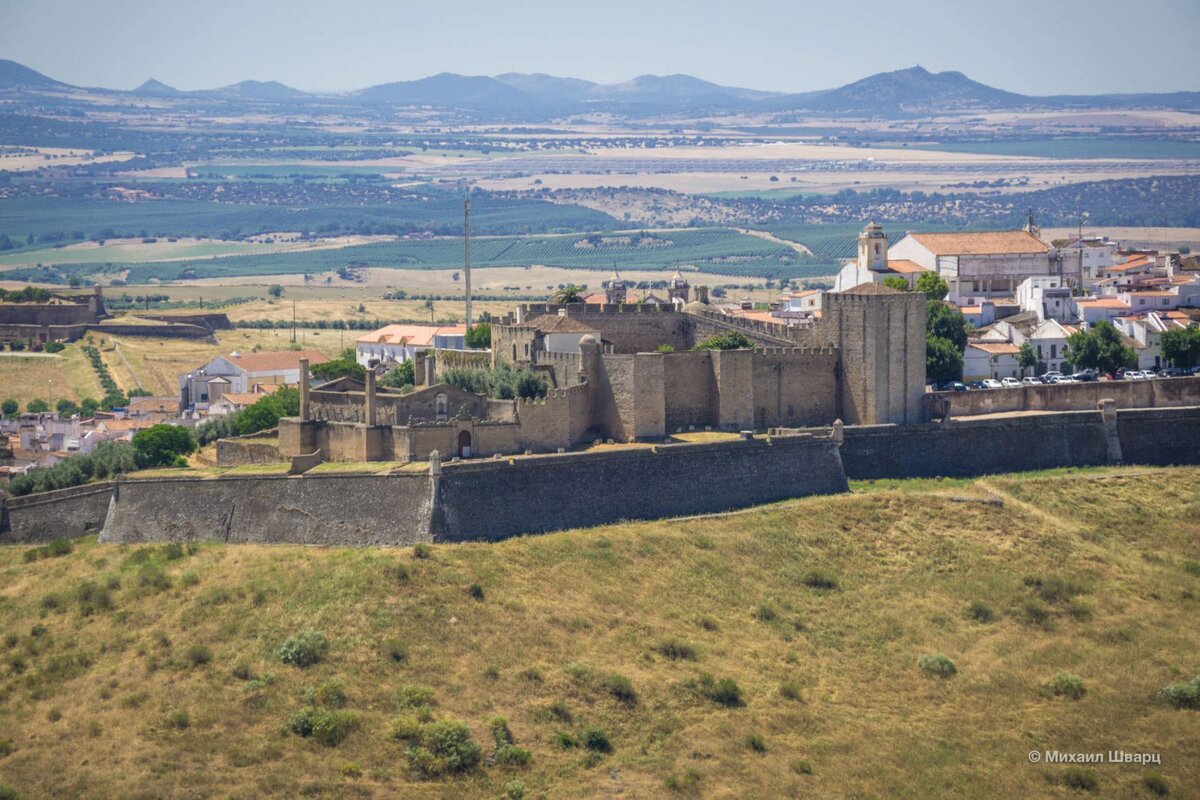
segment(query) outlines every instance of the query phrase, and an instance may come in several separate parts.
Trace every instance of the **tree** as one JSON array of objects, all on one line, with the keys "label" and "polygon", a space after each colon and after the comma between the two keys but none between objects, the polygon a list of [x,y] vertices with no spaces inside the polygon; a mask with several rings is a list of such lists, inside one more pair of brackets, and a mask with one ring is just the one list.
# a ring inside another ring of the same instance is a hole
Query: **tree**
[{"label": "tree", "polygon": [[922,273],[918,278],[915,285],[916,291],[924,293],[928,296],[930,300],[936,300],[940,301],[945,299],[949,292],[949,287],[946,281],[933,272],[926,272]]},{"label": "tree", "polygon": [[485,322],[481,322],[468,329],[465,338],[465,343],[468,348],[479,349],[485,349],[490,347],[491,343],[491,325]]},{"label": "tree", "polygon": [[27,413],[43,413],[49,410],[49,406],[46,401],[39,399],[31,400],[27,405]]},{"label": "tree", "polygon": [[415,384],[415,367],[412,360],[408,360],[401,363],[386,373],[380,381],[380,385],[385,387],[398,388],[403,386]]},{"label": "tree", "polygon": [[573,284],[569,284],[559,289],[553,296],[553,303],[563,305],[571,303],[582,303],[584,300],[583,294],[584,288]]},{"label": "tree", "polygon": [[1121,335],[1109,321],[1103,321],[1094,325],[1091,329],[1078,331],[1067,338],[1071,364],[1080,369],[1094,369],[1111,374],[1122,368],[1131,368],[1136,366],[1137,358],[1135,351],[1124,343]]},{"label": "tree", "polygon": [[56,405],[56,410],[60,417],[70,417],[79,411],[79,408],[76,403],[69,399],[63,398],[58,401]]},{"label": "tree", "polygon": [[310,375],[324,381],[334,380],[338,378],[347,377],[360,381],[365,381],[365,368],[357,363],[355,351],[351,348],[347,348],[339,354],[338,358],[317,364],[310,367]]},{"label": "tree", "polygon": [[138,432],[133,437],[132,442],[138,467],[142,469],[173,464],[182,457],[194,452],[196,444],[191,432],[182,426],[166,424],[157,424]]},{"label": "tree", "polygon": [[5,400],[0,405],[0,409],[5,417],[10,417],[16,415],[19,410],[19,403],[15,400],[10,398]]},{"label": "tree", "polygon": [[906,278],[896,275],[885,277],[882,285],[902,292],[906,292],[910,291],[910,287]]},{"label": "tree", "polygon": [[273,298],[278,299],[282,297],[283,291],[283,286],[276,284],[270,286],[268,290],[268,294]]},{"label": "tree", "polygon": [[1036,354],[1030,344],[1026,341],[1020,345],[1017,356],[1017,362],[1022,370],[1023,377],[1026,369],[1036,368],[1038,362]]},{"label": "tree", "polygon": [[693,349],[697,350],[731,350],[752,348],[752,342],[741,332],[735,331],[712,336],[698,343]]},{"label": "tree", "polygon": [[926,357],[926,380],[930,383],[939,383],[958,380],[962,378],[963,362],[962,352],[954,343],[939,337],[929,336],[927,340]]},{"label": "tree", "polygon": [[929,300],[927,304],[927,336],[944,339],[953,343],[961,353],[965,349],[968,337],[966,320],[958,309],[941,301]]},{"label": "tree", "polygon": [[280,418],[299,415],[299,393],[297,389],[282,387],[271,394],[263,397],[239,413],[236,425],[238,435],[245,435],[276,427]]},{"label": "tree", "polygon": [[1163,356],[1167,362],[1178,368],[1187,369],[1200,365],[1200,325],[1193,324],[1186,328],[1167,330],[1160,335],[1160,342]]}]

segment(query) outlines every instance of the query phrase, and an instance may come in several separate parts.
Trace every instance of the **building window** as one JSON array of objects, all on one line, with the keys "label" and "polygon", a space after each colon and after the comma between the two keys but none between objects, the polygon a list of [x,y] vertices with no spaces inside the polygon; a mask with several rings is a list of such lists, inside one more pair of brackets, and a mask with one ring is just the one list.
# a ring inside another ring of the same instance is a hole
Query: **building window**
[{"label": "building window", "polygon": [[1051,358],[1053,359],[1057,358],[1057,344],[1050,344],[1050,350]]},{"label": "building window", "polygon": [[436,416],[440,419],[445,419],[448,415],[448,396],[444,393],[440,393],[436,395],[435,402],[435,410]]}]

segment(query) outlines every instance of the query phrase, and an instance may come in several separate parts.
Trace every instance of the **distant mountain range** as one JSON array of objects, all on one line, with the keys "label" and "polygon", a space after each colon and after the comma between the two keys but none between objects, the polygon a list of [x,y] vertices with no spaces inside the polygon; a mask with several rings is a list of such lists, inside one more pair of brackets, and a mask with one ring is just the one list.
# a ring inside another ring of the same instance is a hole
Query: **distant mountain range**
[{"label": "distant mountain range", "polygon": [[[877,74],[834,89],[792,94],[723,86],[688,75],[643,75],[622,83],[608,84],[541,74],[509,73],[492,77],[443,73],[415,80],[391,82],[341,94],[308,93],[274,81],[245,81],[216,89],[183,91],[151,78],[131,92],[94,88],[89,91],[128,96],[297,105],[321,103],[373,107],[417,106],[514,119],[541,119],[598,111],[633,116],[743,112],[894,117],[922,114],[1005,109],[1142,108],[1200,109],[1200,92],[1066,96],[1029,96],[1006,91],[974,81],[957,71],[933,73],[917,65],[909,69]],[[77,89],[15,62],[0,59],[0,92],[54,92]]]}]

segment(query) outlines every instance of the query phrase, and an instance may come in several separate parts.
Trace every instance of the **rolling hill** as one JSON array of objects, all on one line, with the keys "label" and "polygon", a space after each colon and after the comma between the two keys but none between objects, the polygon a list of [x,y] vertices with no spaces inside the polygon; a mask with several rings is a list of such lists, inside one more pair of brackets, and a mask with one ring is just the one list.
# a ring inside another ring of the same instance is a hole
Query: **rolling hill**
[{"label": "rolling hill", "polygon": [[[725,516],[618,525],[506,541],[397,550],[208,544],[115,546],[82,539],[71,548],[0,548],[0,784],[5,797],[408,797],[796,797],[1046,798],[1187,796],[1200,780],[1200,743],[1185,689],[1163,697],[1166,685],[1187,686],[1200,672],[1200,645],[1193,628],[1200,605],[1200,501],[1193,490],[1200,470],[1123,468],[998,476],[976,481],[906,481],[857,485],[854,494],[793,501]],[[1030,763],[1030,751],[1103,752],[1158,753],[1162,765]]]},{"label": "rolling hill", "polygon": [[[1057,109],[1080,108],[1200,108],[1200,92],[1079,96],[1027,96],[988,86],[955,71],[935,73],[916,67],[876,74],[834,89],[788,94],[721,85],[688,75],[642,75],[625,82],[607,84],[543,74],[506,73],[495,77],[443,73],[419,79],[389,82],[342,94],[311,94],[274,81],[244,81],[216,89],[181,91],[151,79],[127,94],[231,102],[277,103],[290,105],[327,104],[378,106],[426,106],[494,117],[535,120],[599,110],[632,117],[657,115],[764,111],[816,115],[866,115],[883,117],[1014,108]],[[34,92],[72,88],[14,61],[0,61],[0,90]]]}]

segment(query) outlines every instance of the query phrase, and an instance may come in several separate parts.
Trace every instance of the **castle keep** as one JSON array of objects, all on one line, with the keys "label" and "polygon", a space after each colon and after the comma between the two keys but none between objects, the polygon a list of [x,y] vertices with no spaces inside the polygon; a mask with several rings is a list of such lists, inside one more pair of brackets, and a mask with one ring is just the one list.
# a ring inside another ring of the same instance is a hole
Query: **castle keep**
[{"label": "castle keep", "polygon": [[[418,389],[407,394],[376,386],[374,373],[368,371],[365,384],[345,379],[313,387],[301,383],[301,416],[280,422],[279,449],[284,458],[319,453],[326,460],[411,460],[427,458],[434,449],[448,458],[554,451],[597,440],[657,442],[681,431],[710,429],[731,431],[828,425],[839,418],[847,424],[922,422],[925,369],[925,297],[868,283],[844,293],[827,296],[822,318],[802,327],[762,323],[724,315],[700,299],[676,305],[526,305],[492,327],[492,361],[539,371],[552,387],[543,399],[496,400],[437,382],[437,362],[418,365]],[[742,333],[754,347],[736,350],[694,350],[705,338],[733,332]]]}]

